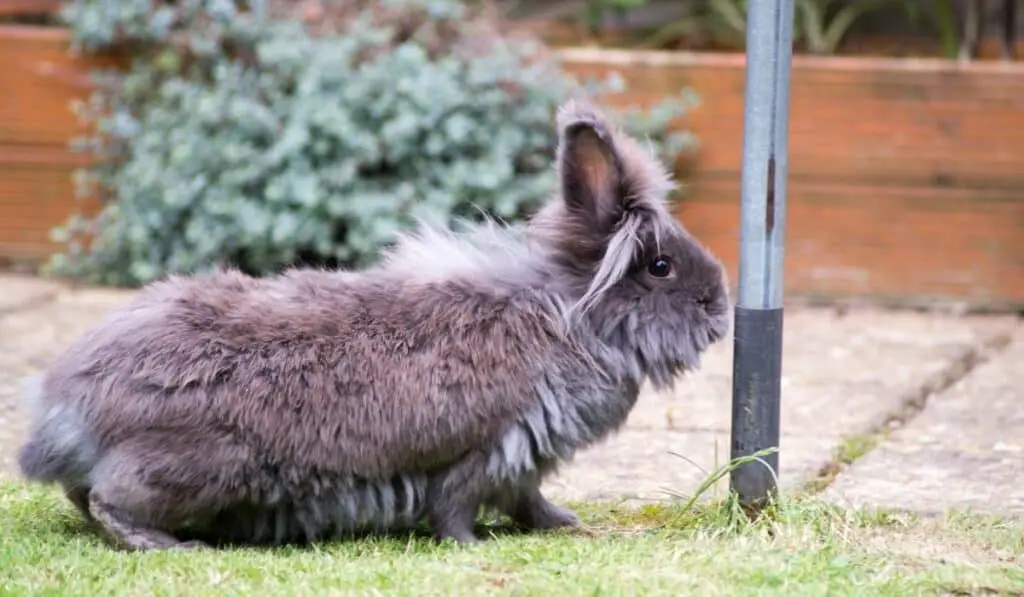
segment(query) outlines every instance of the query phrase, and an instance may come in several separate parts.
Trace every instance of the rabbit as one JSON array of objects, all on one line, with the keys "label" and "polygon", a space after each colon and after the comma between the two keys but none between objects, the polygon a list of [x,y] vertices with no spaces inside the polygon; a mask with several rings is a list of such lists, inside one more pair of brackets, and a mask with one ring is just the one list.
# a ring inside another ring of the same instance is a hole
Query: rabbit
[{"label": "rabbit", "polygon": [[474,544],[476,518],[482,509],[503,514],[528,531],[578,526],[577,514],[544,498],[540,484],[581,450],[605,440],[623,426],[645,383],[662,390],[699,365],[701,354],[729,331],[731,308],[723,264],[670,214],[665,199],[675,183],[661,163],[587,98],[573,98],[557,107],[556,189],[529,219],[512,225],[495,221],[409,228],[374,264],[355,271],[295,267],[259,278],[225,266],[211,272],[170,276],[154,281],[80,337],[51,364],[27,399],[36,404],[30,436],[17,455],[22,474],[30,482],[61,485],[68,499],[122,549],[211,548],[223,542],[274,545],[335,540],[351,533],[426,528],[435,540]]}]

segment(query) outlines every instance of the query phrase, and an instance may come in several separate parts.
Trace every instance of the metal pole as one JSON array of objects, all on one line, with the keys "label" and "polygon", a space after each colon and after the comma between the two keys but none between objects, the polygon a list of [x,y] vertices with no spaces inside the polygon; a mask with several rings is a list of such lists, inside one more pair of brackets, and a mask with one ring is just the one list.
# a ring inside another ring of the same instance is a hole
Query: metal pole
[{"label": "metal pole", "polygon": [[[744,132],[741,189],[741,226],[738,303],[735,309],[731,457],[735,459],[770,448],[778,448],[780,436],[780,391],[783,311],[783,268],[787,181],[790,66],[792,52],[793,0],[756,0],[748,3],[746,39],[746,72]],[[749,462],[731,472],[731,486],[745,506],[758,508],[776,489],[778,452],[765,457],[772,470],[757,462]]]}]

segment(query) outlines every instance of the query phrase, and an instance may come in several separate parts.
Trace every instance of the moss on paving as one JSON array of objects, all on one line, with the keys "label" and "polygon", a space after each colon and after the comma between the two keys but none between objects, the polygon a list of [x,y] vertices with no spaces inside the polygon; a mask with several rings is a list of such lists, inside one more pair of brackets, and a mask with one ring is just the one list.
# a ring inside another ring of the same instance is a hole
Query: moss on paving
[{"label": "moss on paving", "polygon": [[848,512],[812,499],[785,499],[764,518],[751,523],[731,501],[685,508],[672,504],[634,508],[613,504],[574,504],[587,526],[575,531],[524,534],[496,525],[479,530],[490,540],[474,548],[438,543],[419,535],[362,538],[305,548],[250,548],[203,552],[175,551],[130,553],[113,550],[79,516],[56,490],[2,481],[0,489],[0,591],[5,595],[403,595],[683,595],[880,595],[1024,593],[1024,530],[1019,522],[957,514],[938,520],[924,520],[882,512]]}]

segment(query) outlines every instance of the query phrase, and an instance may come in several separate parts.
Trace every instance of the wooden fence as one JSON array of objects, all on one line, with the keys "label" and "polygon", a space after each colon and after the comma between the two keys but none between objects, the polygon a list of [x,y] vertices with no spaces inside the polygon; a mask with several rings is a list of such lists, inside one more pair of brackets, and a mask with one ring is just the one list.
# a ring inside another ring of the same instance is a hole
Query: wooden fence
[{"label": "wooden fence", "polygon": [[108,60],[77,57],[69,54],[67,33],[61,29],[12,26],[1,26],[0,31],[0,124],[0,261],[33,263],[45,259],[55,248],[48,238],[49,230],[62,222],[78,207],[72,178],[76,167],[87,163],[84,156],[69,151],[69,140],[85,131],[72,110],[72,101],[87,99],[90,88],[90,69],[111,67]]},{"label": "wooden fence", "polygon": [[[1024,307],[1024,66],[985,62],[963,65],[947,61],[796,57],[793,64],[785,288],[790,295],[864,298],[902,302],[953,300],[989,307]],[[88,69],[110,63],[68,55],[66,33],[56,29],[0,26],[0,164],[0,259],[38,263],[54,249],[47,232],[76,209],[71,173],[83,160],[67,150],[68,139],[82,131],[69,104],[88,93]],[[688,85],[702,97],[702,105],[682,122],[696,132],[702,146],[695,162],[680,165],[689,187],[677,214],[683,222],[725,260],[735,281],[743,116],[744,56],[570,49],[561,50],[569,71],[581,76],[620,72],[630,91],[614,100],[622,104],[649,104]]]},{"label": "wooden fence", "polygon": [[[857,296],[900,302],[951,300],[993,306],[1024,306],[1024,65],[985,63],[961,64],[939,60],[897,60],[858,58],[818,58],[795,56],[792,75],[785,283],[788,293],[829,297]],[[742,55],[615,52],[580,49],[563,52],[572,72],[600,76],[614,69],[626,78],[630,92],[623,102],[651,102],[688,84],[702,96],[702,104],[688,120],[702,144],[679,215],[682,221],[724,258],[735,276],[739,242],[739,205],[743,117],[744,59]]]}]

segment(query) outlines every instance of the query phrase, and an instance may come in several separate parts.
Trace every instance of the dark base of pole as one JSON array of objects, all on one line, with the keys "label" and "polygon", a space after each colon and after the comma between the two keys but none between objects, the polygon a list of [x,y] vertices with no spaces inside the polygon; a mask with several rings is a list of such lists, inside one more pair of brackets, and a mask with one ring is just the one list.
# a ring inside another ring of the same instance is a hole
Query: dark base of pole
[{"label": "dark base of pole", "polygon": [[[780,397],[783,309],[752,309],[735,307],[731,459],[748,456],[769,448],[778,448],[780,435]],[[731,487],[738,495],[742,505],[753,509],[763,506],[776,489],[779,456],[777,451],[762,457],[771,467],[771,472],[760,462],[749,462],[731,471]]]}]

